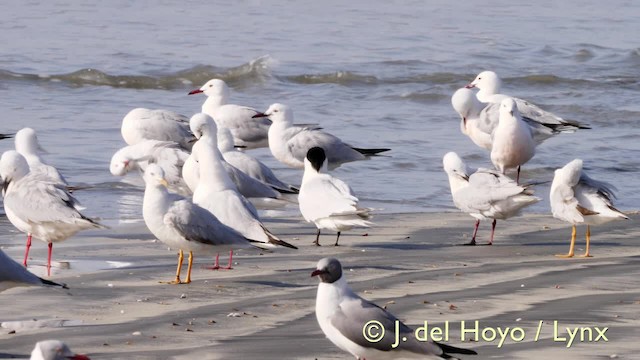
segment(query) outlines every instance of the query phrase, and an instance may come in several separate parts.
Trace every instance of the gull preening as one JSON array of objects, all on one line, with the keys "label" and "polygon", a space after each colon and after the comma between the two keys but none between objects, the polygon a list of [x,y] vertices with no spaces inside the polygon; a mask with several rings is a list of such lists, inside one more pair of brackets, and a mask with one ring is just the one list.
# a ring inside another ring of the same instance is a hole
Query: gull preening
[{"label": "gull preening", "polygon": [[192,155],[198,164],[200,179],[193,195],[193,202],[198,205],[208,210],[222,222],[248,238],[262,243],[269,247],[282,246],[296,249],[296,247],[280,239],[266,228],[260,220],[256,209],[246,198],[242,196],[224,168],[222,156],[217,146],[217,130],[215,122],[208,115],[201,113],[193,116],[191,120],[192,131],[199,136],[199,141],[195,144]]},{"label": "gull preening", "polygon": [[[554,133],[563,132],[573,132],[579,129],[589,129],[589,126],[573,121],[566,120],[554,114],[544,110],[529,102],[515,97],[513,97],[522,116],[533,126],[543,126],[548,128],[547,132],[551,131],[550,136]],[[496,73],[492,71],[482,71],[466,88],[476,88],[479,90],[476,96],[481,102],[491,104],[498,104],[510,96],[500,93],[502,82]],[[493,110],[490,114],[493,119],[498,117],[497,111]],[[532,124],[537,123],[538,125]]]},{"label": "gull preening", "polygon": [[[178,263],[175,279],[169,283],[173,284],[190,283],[193,260],[193,253],[213,254],[219,251],[224,251],[236,248],[252,248],[251,240],[245,237],[235,230],[224,224],[208,210],[177,194],[169,192],[162,168],[155,164],[148,165],[144,174],[144,178],[146,185],[143,203],[143,216],[145,223],[153,235],[170,247],[178,250]],[[182,282],[180,278],[184,250],[189,252],[187,278]]]},{"label": "gull preening", "polygon": [[326,171],[327,160],[324,150],[318,147],[314,147],[308,150],[304,163],[305,168],[298,198],[300,211],[306,221],[314,223],[318,230],[314,244],[319,246],[319,240],[321,229],[325,229],[338,232],[334,246],[337,246],[341,232],[357,226],[362,227],[369,227],[373,224],[367,220],[371,217],[371,209],[358,207],[358,199],[353,193],[352,189],[343,181],[321,171]]},{"label": "gull preening", "polygon": [[466,245],[476,245],[476,237],[480,220],[493,219],[490,240],[488,245],[492,245],[494,236],[497,219],[504,220],[519,214],[522,209],[541,200],[540,198],[533,196],[533,191],[527,186],[520,186],[510,178],[496,171],[485,169],[479,169],[473,172],[455,152],[448,152],[443,158],[443,166],[448,178],[454,203],[456,207],[477,219],[471,241]]},{"label": "gull preening", "polygon": [[1,250],[0,251],[0,292],[13,287],[24,286],[38,286],[55,287],[67,289],[66,285],[53,282],[39,277],[30,272],[23,266],[16,262]]},{"label": "gull preening", "polygon": [[35,130],[27,127],[18,131],[15,136],[15,150],[22,155],[26,160],[32,173],[39,173],[44,175],[56,183],[68,186],[68,183],[59,171],[54,167],[45,163],[40,156],[39,153],[44,151],[39,142]]},{"label": "gull preening", "polygon": [[[320,280],[317,293],[315,310],[317,319],[321,329],[328,339],[340,349],[349,353],[357,359],[371,359],[424,358],[428,356],[433,358],[444,359],[456,359],[451,354],[476,355],[475,351],[456,347],[431,341],[418,341],[413,330],[388,311],[359,296],[351,289],[343,275],[342,266],[336,258],[324,258],[319,261],[315,270],[311,273],[311,277],[318,276]],[[374,342],[366,335],[367,325],[372,323],[378,327],[373,329],[377,335]]]},{"label": "gull preening", "polygon": [[207,114],[213,118],[219,128],[223,127],[227,128],[231,131],[236,145],[242,146],[248,149],[264,147],[268,147],[268,132],[271,122],[267,119],[260,119],[252,117],[260,112],[252,108],[233,104],[229,104],[230,91],[227,85],[223,80],[217,79],[211,79],[200,88],[189,92],[189,95],[204,93],[207,97],[202,106],[202,112]]},{"label": "gull preening", "polygon": [[67,190],[64,186],[51,181],[48,177],[37,173],[30,173],[29,166],[25,158],[16,151],[11,150],[2,154],[0,161],[0,176],[4,199],[4,208],[9,221],[19,230],[28,234],[24,262],[26,266],[32,236],[48,243],[47,273],[50,277],[51,260],[53,243],[65,240],[79,231],[94,228],[104,228],[106,227],[86,217],[78,211],[78,202]]},{"label": "gull preening", "polygon": [[286,165],[295,168],[304,168],[304,160],[309,149],[313,147],[321,147],[326,151],[328,160],[328,167],[331,171],[344,163],[361,160],[365,160],[391,149],[383,148],[375,148],[371,149],[357,148],[345,143],[340,139],[313,126],[294,126],[293,121],[293,111],[286,105],[274,103],[262,114],[253,115],[256,117],[267,117],[273,122],[268,132],[269,142],[269,147],[274,157]]},{"label": "gull preening", "polygon": [[554,217],[572,224],[572,232],[569,252],[558,257],[573,257],[576,237],[576,224],[587,224],[586,237],[586,249],[583,257],[590,257],[590,225],[600,225],[614,220],[629,219],[626,215],[613,206],[614,192],[615,188],[610,184],[592,179],[583,170],[583,160],[576,159],[559,169],[555,170],[554,178],[551,186],[550,195],[551,208]]},{"label": "gull preening", "polygon": [[138,170],[142,176],[149,163],[154,163],[161,167],[165,174],[165,178],[169,185],[170,190],[186,196],[192,193],[182,176],[182,171],[184,164],[190,153],[182,148],[178,143],[171,141],[144,140],[134,145],[128,145],[118,150],[112,157],[110,163],[110,171],[113,176],[123,176],[132,171]]},{"label": "gull preening", "polygon": [[30,360],[90,360],[90,358],[85,355],[74,353],[64,342],[57,340],[45,340],[37,343],[31,353]]},{"label": "gull preening", "polygon": [[122,121],[121,130],[121,134],[123,138],[128,145],[134,145],[145,140],[173,141],[177,143],[186,150],[190,150],[195,139],[189,130],[188,118],[172,111],[160,109],[153,110],[144,108],[135,108],[125,115]]},{"label": "gull preening", "polygon": [[522,120],[515,102],[512,98],[505,98],[500,104],[500,113],[499,122],[492,135],[492,147],[490,156],[493,164],[501,173],[506,174],[506,170],[512,168],[517,168],[516,183],[519,183],[520,170],[521,166],[530,160],[535,154],[536,145],[527,126]]}]

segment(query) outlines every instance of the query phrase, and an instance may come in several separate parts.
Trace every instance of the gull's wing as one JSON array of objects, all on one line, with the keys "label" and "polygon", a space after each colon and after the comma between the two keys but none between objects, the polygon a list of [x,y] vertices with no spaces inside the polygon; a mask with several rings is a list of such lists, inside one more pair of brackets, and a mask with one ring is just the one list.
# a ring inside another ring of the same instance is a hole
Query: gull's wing
[{"label": "gull's wing", "polygon": [[318,174],[316,177],[301,186],[301,190],[299,196],[299,201],[301,212],[305,214],[308,219],[317,219],[339,214],[354,214],[358,212],[357,205],[358,199],[353,194],[350,187],[346,183],[327,174]]},{"label": "gull's wing", "polygon": [[233,229],[223,224],[210,212],[186,199],[180,201],[176,201],[168,210],[164,217],[164,224],[171,227],[187,240],[201,243],[209,245],[226,246],[231,246],[235,248],[245,248],[252,247],[249,240]]},{"label": "gull's wing", "polygon": [[313,147],[320,147],[324,149],[326,154],[329,165],[350,161],[363,159],[366,157],[335,136],[325,132],[311,128],[294,128],[286,129],[293,132],[292,129],[296,129],[297,133],[288,140],[286,145],[294,157],[303,162],[309,149]]},{"label": "gull's wing", "polygon": [[[350,296],[346,296],[334,313],[330,318],[331,325],[344,336],[355,343],[363,347],[376,349],[382,351],[402,350],[431,355],[442,355],[443,351],[438,344],[431,342],[418,342],[415,338],[413,330],[397,319],[394,315],[372,303],[354,294],[350,294]],[[363,334],[363,329],[365,325],[371,321],[375,321],[384,328],[384,336],[380,341],[376,342],[368,341]],[[396,324],[398,324],[398,335],[401,338],[406,337],[407,341],[402,343],[395,349],[391,348],[395,341],[396,331]]]},{"label": "gull's wing", "polygon": [[56,222],[65,222],[70,223],[80,219],[92,221],[82,215],[76,208],[79,204],[77,200],[69,193],[63,185],[57,184],[44,180],[36,174],[30,174],[13,184],[12,189],[5,196],[4,200],[5,206],[9,207],[13,213],[24,221],[29,223]]}]

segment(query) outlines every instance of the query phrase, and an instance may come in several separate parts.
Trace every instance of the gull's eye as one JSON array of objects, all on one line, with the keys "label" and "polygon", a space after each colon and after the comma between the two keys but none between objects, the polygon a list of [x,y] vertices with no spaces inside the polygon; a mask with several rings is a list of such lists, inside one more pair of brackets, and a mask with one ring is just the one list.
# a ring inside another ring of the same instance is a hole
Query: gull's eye
[{"label": "gull's eye", "polygon": [[278,109],[274,109],[273,111],[274,113],[280,111]]},{"label": "gull's eye", "polygon": [[210,84],[209,87],[212,87],[214,85]]}]

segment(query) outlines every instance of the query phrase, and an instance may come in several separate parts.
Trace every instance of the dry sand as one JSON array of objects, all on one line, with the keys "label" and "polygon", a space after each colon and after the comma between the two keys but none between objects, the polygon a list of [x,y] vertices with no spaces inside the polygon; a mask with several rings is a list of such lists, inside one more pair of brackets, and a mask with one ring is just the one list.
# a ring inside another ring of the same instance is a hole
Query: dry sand
[{"label": "dry sand", "polygon": [[[528,215],[499,223],[494,246],[456,246],[469,239],[474,220],[462,213],[379,214],[374,228],[347,232],[341,238],[342,247],[333,247],[334,233],[321,238],[322,247],[311,246],[316,229],[298,219],[267,219],[267,227],[301,248],[297,251],[286,249],[263,255],[245,251],[237,253],[234,271],[211,271],[200,268],[211,263],[211,258],[197,257],[191,285],[165,285],[157,281],[173,279],[176,256],[162,244],[154,242],[143,224],[125,225],[106,231],[84,233],[54,247],[54,260],[70,262],[70,269],[55,269],[51,279],[68,283],[70,293],[44,288],[13,288],[0,294],[0,322],[28,322],[14,332],[6,328],[0,329],[0,357],[27,357],[36,341],[53,338],[67,342],[74,351],[90,355],[94,359],[352,359],[327,341],[317,325],[314,312],[317,279],[309,277],[319,258],[333,255],[342,261],[348,280],[356,292],[386,308],[414,327],[426,320],[433,326],[449,321],[451,344],[475,349],[479,354],[464,359],[638,359],[640,348],[640,256],[638,214],[631,215],[632,219],[592,228],[592,258],[559,259],[552,255],[568,251],[570,227],[548,215]],[[517,342],[509,339],[498,349],[498,340],[460,343],[461,320],[473,323],[476,319],[488,338],[493,330],[521,328],[525,339]],[[591,327],[593,341],[598,334],[592,327],[605,328],[608,341],[589,342],[578,339],[568,348],[565,341],[553,341],[553,320],[559,321],[560,337],[567,337],[564,327]],[[3,218],[1,246],[14,259],[21,260],[24,235],[6,233],[11,228]],[[42,274],[47,247],[41,242],[33,243],[30,270]],[[481,224],[479,242],[486,242],[491,224]],[[578,254],[584,250],[584,227],[579,227]],[[538,341],[533,341],[540,321],[544,321]],[[34,318],[47,327],[29,328]]]}]

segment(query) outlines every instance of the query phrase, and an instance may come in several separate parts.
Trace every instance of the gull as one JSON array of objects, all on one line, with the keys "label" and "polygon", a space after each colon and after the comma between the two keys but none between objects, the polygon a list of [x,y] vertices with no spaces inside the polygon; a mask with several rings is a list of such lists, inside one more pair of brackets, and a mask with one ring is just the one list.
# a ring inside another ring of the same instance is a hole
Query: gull
[{"label": "gull", "polygon": [[[575,121],[566,120],[554,114],[544,110],[533,104],[527,101],[513,97],[516,103],[519,111],[529,124],[542,132],[539,136],[545,136],[543,132],[547,132],[546,136],[547,138],[559,132],[574,132],[579,129],[589,129],[590,127]],[[498,104],[506,98],[511,97],[500,93],[501,87],[501,80],[495,72],[491,71],[483,71],[469,84],[465,87],[479,89],[477,97],[482,103]],[[495,123],[498,116],[498,112],[494,110],[489,113]]]},{"label": "gull", "polygon": [[77,210],[78,202],[64,187],[53,182],[47,177],[37,173],[30,173],[29,166],[25,158],[16,151],[11,150],[4,153],[0,159],[0,175],[3,192],[5,213],[12,224],[19,230],[28,234],[24,262],[26,266],[32,236],[48,243],[47,273],[50,277],[51,259],[53,243],[65,240],[79,231],[94,228],[104,228],[106,227],[86,217]]},{"label": "gull", "polygon": [[229,164],[251,177],[269,185],[273,188],[281,191],[288,192],[298,193],[299,189],[292,185],[285,183],[278,178],[269,167],[254,157],[245,152],[239,151],[235,148],[233,141],[233,137],[228,128],[218,128],[218,148],[222,154],[225,161]]},{"label": "gull", "polygon": [[515,102],[512,98],[505,98],[500,104],[500,116],[498,125],[492,135],[492,147],[490,156],[493,164],[501,173],[506,174],[506,170],[510,168],[517,168],[516,183],[519,183],[520,167],[531,159],[535,154],[536,144],[532,138],[530,130],[522,120]]},{"label": "gull", "polygon": [[304,163],[305,168],[299,195],[299,208],[306,221],[314,223],[318,230],[314,244],[320,247],[319,240],[321,229],[326,229],[337,232],[335,245],[337,247],[341,231],[348,230],[355,226],[368,227],[373,224],[366,220],[371,217],[371,208],[358,208],[358,199],[353,193],[352,189],[343,181],[325,173],[320,173],[321,169],[326,169],[327,162],[324,150],[318,147],[312,147],[307,153]]},{"label": "gull", "polygon": [[556,256],[567,258],[573,257],[576,237],[576,224],[587,223],[586,238],[586,249],[583,257],[590,257],[590,225],[600,225],[614,220],[629,219],[626,215],[613,206],[614,192],[615,188],[610,184],[592,179],[583,170],[583,160],[575,159],[560,169],[556,169],[550,191],[550,200],[553,217],[573,224],[569,253]]},{"label": "gull", "polygon": [[215,122],[207,114],[196,114],[191,120],[191,127],[195,134],[199,134],[199,139],[195,146],[192,154],[197,162],[199,167],[200,180],[194,192],[193,199],[194,203],[208,210],[226,225],[236,230],[246,237],[273,246],[278,245],[296,249],[296,247],[280,239],[266,228],[260,220],[256,209],[246,198],[242,196],[224,168],[222,156],[217,147],[217,130]]},{"label": "gull", "polygon": [[[230,250],[234,248],[254,248],[252,244],[255,240],[247,238],[235,230],[224,224],[215,216],[207,210],[194,203],[189,199],[168,191],[163,169],[155,164],[148,165],[144,174],[144,178],[146,185],[143,202],[143,216],[145,223],[153,235],[170,247],[179,250],[178,257],[178,263],[175,280],[168,283],[173,284],[187,284],[191,282],[191,272],[194,252],[210,254],[222,250]],[[189,252],[187,276],[183,282],[180,278],[181,269],[185,251]]]},{"label": "gull", "polygon": [[87,356],[73,353],[66,344],[58,340],[45,340],[37,343],[36,344],[31,354],[30,360],[69,360],[67,359],[76,360],[91,360]]},{"label": "gull", "polygon": [[357,359],[374,360],[379,359],[418,358],[457,359],[450,354],[476,355],[475,351],[456,347],[431,341],[418,341],[412,328],[407,326],[391,313],[354,293],[345,279],[340,262],[334,258],[324,258],[319,261],[315,270],[311,273],[311,277],[318,276],[320,280],[317,293],[315,310],[318,323],[323,332],[330,341],[340,349],[349,353]]},{"label": "gull", "polygon": [[[469,137],[474,143],[480,147],[490,151],[492,146],[491,139],[491,135],[498,125],[499,119],[499,115],[500,103],[485,103],[480,101],[472,89],[465,87],[457,90],[453,95],[451,99],[452,106],[461,118],[461,132]],[[587,129],[590,127],[582,125],[572,125],[573,123],[562,124],[550,123],[542,123],[534,119],[529,118],[521,114],[522,119],[528,127],[536,144],[541,144],[546,140],[557,134],[567,132],[575,132],[576,128]],[[514,99],[517,105],[519,99]],[[519,105],[518,110],[522,109]]]},{"label": "gull", "polygon": [[496,171],[485,169],[479,169],[474,173],[455,152],[448,152],[443,158],[443,166],[448,178],[454,203],[457,208],[469,214],[476,219],[475,227],[471,242],[465,245],[476,245],[476,237],[480,220],[493,219],[490,240],[488,244],[492,246],[497,219],[504,220],[519,214],[522,209],[541,200],[540,198],[533,196],[533,191],[527,186],[520,186],[510,178]]},{"label": "gull", "polygon": [[293,111],[286,105],[274,103],[262,114],[253,115],[256,117],[267,117],[273,122],[269,130],[269,147],[274,157],[281,162],[290,167],[302,169],[307,152],[311,147],[322,147],[327,153],[329,170],[335,169],[344,163],[361,160],[365,160],[391,149],[383,148],[367,149],[352,147],[333,135],[322,131],[317,127],[294,126],[293,121]]},{"label": "gull", "polygon": [[66,285],[53,282],[39,277],[30,272],[3,252],[4,251],[0,250],[0,292],[13,287],[34,285],[52,287],[56,287],[68,289]]},{"label": "gull", "polygon": [[207,97],[202,106],[202,112],[207,114],[213,118],[219,128],[224,127],[230,130],[234,138],[235,144],[250,149],[264,147],[268,147],[268,132],[271,122],[267,119],[261,119],[254,118],[252,117],[260,112],[250,107],[229,104],[230,91],[227,85],[223,80],[217,79],[211,79],[200,88],[189,92],[189,95],[204,93]]},{"label": "gull", "polygon": [[170,190],[186,196],[192,193],[182,176],[182,170],[185,162],[190,155],[190,153],[182,148],[178,143],[171,141],[144,140],[134,145],[129,145],[120,149],[112,156],[110,164],[110,171],[113,176],[123,176],[132,171],[139,170],[142,175],[149,163],[155,163],[163,169]]},{"label": "gull", "polygon": [[[235,186],[242,196],[249,198],[279,199],[280,197],[278,190],[267,184],[248,175],[225,161],[221,157],[220,161],[226,172],[233,182]],[[200,171],[197,159],[193,151],[191,156],[188,157],[183,167],[182,175],[186,183],[191,190],[195,191],[200,181]],[[190,123],[191,128],[197,139],[201,138],[203,129],[208,129],[203,125],[208,122],[215,124],[214,120],[208,115],[203,113],[199,113],[192,116]],[[215,146],[218,153],[217,144],[217,133],[213,133],[214,138],[211,141],[203,142],[199,145],[200,141],[196,142],[195,147]],[[291,193],[291,191],[280,189],[282,191]]]},{"label": "gull", "polygon": [[186,150],[190,150],[195,140],[194,136],[189,132],[188,118],[172,111],[160,109],[153,110],[144,108],[136,108],[132,110],[123,118],[121,128],[121,134],[123,138],[128,145],[134,145],[144,140],[172,141],[177,143]]},{"label": "gull", "polygon": [[54,182],[68,187],[68,182],[56,168],[43,162],[37,152],[44,152],[44,150],[39,143],[35,130],[29,127],[25,127],[17,132],[15,136],[15,150],[19,153],[26,159],[31,172],[44,174]]}]

